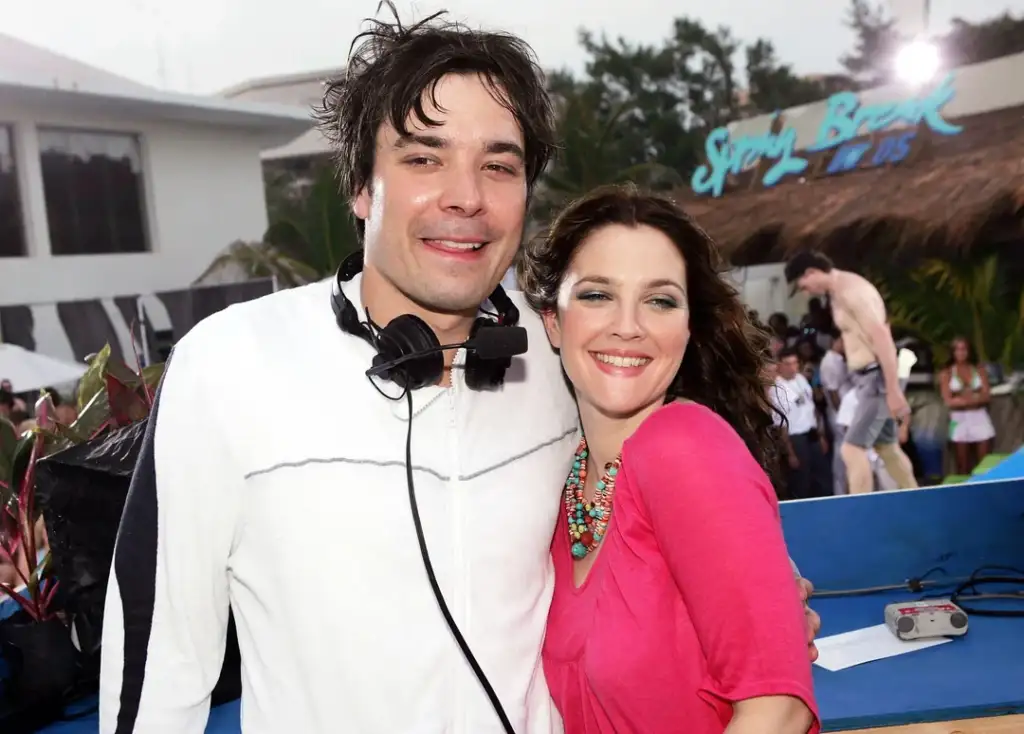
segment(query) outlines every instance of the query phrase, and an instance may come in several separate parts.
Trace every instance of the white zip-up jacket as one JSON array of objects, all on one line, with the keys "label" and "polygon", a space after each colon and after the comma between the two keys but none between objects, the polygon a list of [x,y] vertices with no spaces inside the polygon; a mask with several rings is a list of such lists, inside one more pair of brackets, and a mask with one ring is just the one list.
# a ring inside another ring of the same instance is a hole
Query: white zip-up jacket
[{"label": "white zip-up jacket", "polygon": [[[162,384],[123,516],[108,591],[104,624],[99,726],[102,734],[200,734],[206,727],[210,695],[221,668],[230,604],[236,620],[242,663],[242,725],[244,734],[485,734],[502,731],[497,717],[444,622],[424,572],[410,511],[405,473],[406,403],[383,398],[364,376],[374,352],[363,340],[339,331],[329,304],[329,281],[230,307],[198,324],[176,347]],[[576,411],[539,319],[513,293],[529,336],[529,352],[515,361],[501,390],[475,392],[466,387],[457,369],[452,387],[416,391],[412,442],[415,488],[431,560],[453,616],[494,688],[518,734],[548,734],[562,730],[544,679],[540,654],[553,581],[549,550],[560,509],[560,493],[578,435]],[[346,285],[346,294],[361,313],[358,276]]]}]

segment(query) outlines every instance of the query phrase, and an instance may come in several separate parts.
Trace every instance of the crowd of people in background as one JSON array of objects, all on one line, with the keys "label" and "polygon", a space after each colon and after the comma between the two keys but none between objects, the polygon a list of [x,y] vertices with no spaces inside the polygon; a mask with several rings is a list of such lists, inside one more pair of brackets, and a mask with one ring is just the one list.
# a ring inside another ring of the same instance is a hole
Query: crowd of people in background
[{"label": "crowd of people in background", "polygon": [[[10,380],[3,378],[0,382],[0,417],[5,418],[14,426],[19,435],[32,428],[36,425],[32,406],[27,399],[26,395],[15,393]],[[46,387],[40,393],[48,393],[54,406],[54,419],[64,425],[69,425],[77,419],[77,411],[75,406],[65,401],[59,391],[53,387]]]},{"label": "crowd of people in background", "polygon": [[[810,299],[808,311],[797,326],[792,326],[787,315],[780,312],[769,316],[766,327],[770,334],[770,368],[768,393],[777,411],[776,423],[787,469],[787,480],[783,495],[790,499],[804,499],[845,493],[844,471],[838,449],[842,440],[834,419],[839,405],[830,409],[829,389],[822,384],[822,367],[826,354],[841,354],[841,338],[832,323],[830,312],[818,299]],[[849,392],[849,385],[832,387],[833,391]],[[834,374],[836,366],[830,358],[825,366]],[[845,374],[845,358],[841,364]],[[848,382],[844,373],[840,380]]]},{"label": "crowd of people in background", "polygon": [[[790,500],[848,494],[845,464],[839,451],[851,418],[855,412],[857,399],[847,365],[841,333],[834,327],[829,309],[817,298],[811,298],[806,313],[795,326],[783,312],[771,314],[764,326],[770,333],[771,366],[769,395],[778,410],[777,423],[788,470],[788,480],[784,493]],[[949,413],[948,441],[957,474],[968,475],[993,448],[995,430],[987,409],[991,397],[989,372],[967,339],[958,336],[949,347],[950,357],[936,373],[936,386]],[[870,452],[877,490],[896,489],[897,485],[874,452]],[[905,429],[899,440],[905,444],[911,439]]]}]

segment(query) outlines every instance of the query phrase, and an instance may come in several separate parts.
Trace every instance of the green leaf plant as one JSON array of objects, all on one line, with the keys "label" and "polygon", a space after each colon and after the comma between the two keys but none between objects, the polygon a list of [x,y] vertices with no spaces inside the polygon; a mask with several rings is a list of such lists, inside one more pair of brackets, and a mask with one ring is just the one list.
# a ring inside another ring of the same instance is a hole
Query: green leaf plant
[{"label": "green leaf plant", "polygon": [[909,332],[928,343],[933,349],[938,364],[948,358],[950,344],[955,337],[963,336],[972,343],[981,361],[1000,364],[1007,373],[1024,364],[1024,293],[1006,276],[1005,269],[1000,267],[998,255],[981,259],[954,261],[926,260],[920,266],[905,273],[871,274],[886,302],[892,327]]}]

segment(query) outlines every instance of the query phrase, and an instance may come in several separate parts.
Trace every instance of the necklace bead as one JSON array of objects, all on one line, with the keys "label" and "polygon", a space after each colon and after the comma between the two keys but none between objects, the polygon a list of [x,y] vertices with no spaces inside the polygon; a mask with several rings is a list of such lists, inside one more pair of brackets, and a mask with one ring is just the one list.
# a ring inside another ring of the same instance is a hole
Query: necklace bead
[{"label": "necklace bead", "polygon": [[565,483],[564,499],[573,558],[582,559],[598,548],[606,532],[612,509],[612,496],[621,460],[621,455],[606,466],[604,475],[597,481],[594,500],[588,501],[585,497],[584,490],[587,473],[587,459],[589,455],[585,438],[580,443],[568,476]]}]

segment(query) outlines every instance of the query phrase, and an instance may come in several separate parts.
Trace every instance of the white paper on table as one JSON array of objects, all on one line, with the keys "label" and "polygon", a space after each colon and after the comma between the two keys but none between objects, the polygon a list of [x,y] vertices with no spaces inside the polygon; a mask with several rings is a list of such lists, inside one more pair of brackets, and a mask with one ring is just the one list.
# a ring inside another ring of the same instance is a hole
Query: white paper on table
[{"label": "white paper on table", "polygon": [[908,653],[949,642],[951,638],[936,638],[908,641],[899,640],[885,624],[878,625],[826,637],[816,640],[819,656],[815,664],[831,671],[836,671],[873,661]]}]

